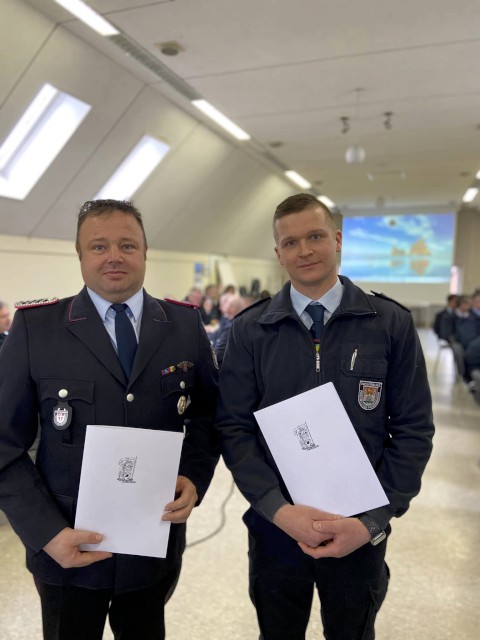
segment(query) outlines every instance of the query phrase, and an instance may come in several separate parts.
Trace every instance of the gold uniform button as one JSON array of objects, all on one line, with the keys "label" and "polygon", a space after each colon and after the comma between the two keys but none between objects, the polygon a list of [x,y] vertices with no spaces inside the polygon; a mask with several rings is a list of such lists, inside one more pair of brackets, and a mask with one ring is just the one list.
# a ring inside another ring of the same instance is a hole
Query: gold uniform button
[{"label": "gold uniform button", "polygon": [[185,389],[186,385],[184,381],[182,380],[180,383],[180,387],[181,389]]},{"label": "gold uniform button", "polygon": [[126,400],[129,402],[133,402],[134,398],[134,394],[130,393],[128,395],[127,393]]},{"label": "gold uniform button", "polygon": [[177,410],[179,415],[181,415],[185,412],[187,405],[187,399],[186,397],[182,395],[179,399],[177,405]]},{"label": "gold uniform button", "polygon": [[58,393],[59,397],[62,398],[66,398],[68,395],[68,390],[64,389],[60,389]]}]

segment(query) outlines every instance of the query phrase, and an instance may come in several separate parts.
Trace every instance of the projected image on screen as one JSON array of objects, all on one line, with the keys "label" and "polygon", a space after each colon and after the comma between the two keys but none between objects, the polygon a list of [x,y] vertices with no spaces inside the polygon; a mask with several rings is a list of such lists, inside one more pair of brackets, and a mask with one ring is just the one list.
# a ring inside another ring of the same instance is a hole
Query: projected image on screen
[{"label": "projected image on screen", "polygon": [[341,273],[357,281],[434,283],[449,281],[452,261],[454,236],[454,214],[417,214],[415,215],[404,215],[349,217],[343,218],[343,242],[341,266]]}]

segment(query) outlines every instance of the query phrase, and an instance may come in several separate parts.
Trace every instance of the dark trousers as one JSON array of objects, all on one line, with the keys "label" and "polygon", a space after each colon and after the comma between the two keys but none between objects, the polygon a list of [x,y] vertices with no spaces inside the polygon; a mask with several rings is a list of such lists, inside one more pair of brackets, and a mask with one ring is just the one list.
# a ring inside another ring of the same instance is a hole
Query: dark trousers
[{"label": "dark trousers", "polygon": [[174,569],[159,583],[154,586],[125,593],[115,594],[113,589],[102,589],[96,590],[73,586],[63,586],[51,585],[35,580],[41,601],[44,640],[102,640],[107,614],[115,640],[161,640],[165,639],[164,605],[176,585],[180,570],[180,565]]},{"label": "dark trousers", "polygon": [[275,526],[265,522],[260,527],[263,531],[255,531],[249,535],[250,596],[255,606],[262,640],[304,640],[310,615],[315,586],[319,595],[324,635],[327,640],[373,640],[375,636],[374,627],[376,615],[386,595],[389,573],[385,561],[386,541],[373,548],[369,543],[342,559],[330,558],[315,560],[304,554],[295,542]]}]

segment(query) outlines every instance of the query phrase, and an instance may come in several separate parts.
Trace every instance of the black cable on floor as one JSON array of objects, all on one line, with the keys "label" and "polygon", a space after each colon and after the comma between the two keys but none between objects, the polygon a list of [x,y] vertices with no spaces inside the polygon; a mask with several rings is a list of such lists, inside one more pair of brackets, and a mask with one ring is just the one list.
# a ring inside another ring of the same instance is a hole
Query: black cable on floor
[{"label": "black cable on floor", "polygon": [[204,537],[187,544],[186,548],[192,547],[204,542],[212,538],[216,535],[222,530],[225,525],[226,521],[226,506],[228,502],[232,496],[234,491],[235,485],[234,481],[232,480],[229,491],[227,495],[223,501],[220,507],[221,520],[219,526],[212,532]]}]

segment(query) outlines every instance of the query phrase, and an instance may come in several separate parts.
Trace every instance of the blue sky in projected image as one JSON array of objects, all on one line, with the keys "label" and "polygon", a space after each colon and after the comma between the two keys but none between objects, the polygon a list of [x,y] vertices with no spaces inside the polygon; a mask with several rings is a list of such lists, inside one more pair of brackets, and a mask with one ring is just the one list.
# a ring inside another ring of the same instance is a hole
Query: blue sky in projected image
[{"label": "blue sky in projected image", "polygon": [[358,281],[393,282],[418,282],[429,283],[449,281],[452,261],[454,236],[454,214],[419,214],[415,215],[405,215],[350,217],[343,217],[343,240],[341,273]]}]

